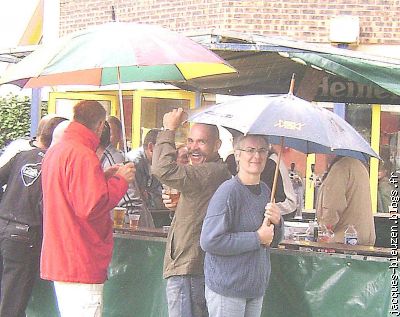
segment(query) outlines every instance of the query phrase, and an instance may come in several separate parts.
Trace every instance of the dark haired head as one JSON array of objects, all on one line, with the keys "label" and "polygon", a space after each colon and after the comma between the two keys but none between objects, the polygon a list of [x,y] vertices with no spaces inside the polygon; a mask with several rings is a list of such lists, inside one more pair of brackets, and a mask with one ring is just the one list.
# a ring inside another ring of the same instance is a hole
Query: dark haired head
[{"label": "dark haired head", "polygon": [[119,147],[117,146],[120,145],[121,145],[122,137],[122,124],[120,120],[117,117],[113,116],[109,116],[107,120],[110,126],[110,144],[115,148]]},{"label": "dark haired head", "polygon": [[106,121],[105,121],[101,136],[100,137],[100,141],[99,145],[104,148],[108,147],[108,146],[110,143],[110,137],[111,133],[110,130],[110,126],[108,122]]},{"label": "dark haired head", "polygon": [[41,135],[45,125],[46,125],[51,118],[55,117],[55,115],[53,114],[48,114],[44,116],[40,119],[37,129],[36,133],[36,137],[39,139]]},{"label": "dark haired head", "polygon": [[119,131],[122,131],[122,124],[121,122],[117,117],[113,116],[109,116],[107,120],[110,125],[110,127],[114,128]]},{"label": "dark haired head", "polygon": [[148,146],[150,143],[155,144],[158,135],[161,130],[159,129],[151,129],[146,135],[143,142],[143,148],[146,149],[148,148]]},{"label": "dark haired head", "polygon": [[43,127],[41,131],[40,137],[40,141],[45,148],[49,148],[52,141],[54,129],[62,122],[67,120],[66,118],[60,117],[54,117],[50,119],[49,119],[45,125]]}]

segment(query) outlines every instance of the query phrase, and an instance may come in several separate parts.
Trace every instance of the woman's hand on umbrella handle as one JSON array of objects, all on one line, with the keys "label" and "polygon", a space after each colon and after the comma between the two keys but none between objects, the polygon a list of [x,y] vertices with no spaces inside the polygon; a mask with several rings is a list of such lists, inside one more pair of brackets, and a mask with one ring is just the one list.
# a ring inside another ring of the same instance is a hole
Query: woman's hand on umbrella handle
[{"label": "woman's hand on umbrella handle", "polygon": [[180,125],[185,121],[187,120],[187,114],[188,113],[184,112],[183,108],[177,108],[165,114],[163,118],[163,125],[164,129],[173,131],[177,130]]},{"label": "woman's hand on umbrella handle", "polygon": [[281,220],[281,216],[279,208],[275,203],[268,203],[265,208],[264,218],[265,216],[264,223],[265,221],[267,225],[270,224],[279,225]]},{"label": "woman's hand on umbrella handle", "polygon": [[261,244],[265,246],[269,246],[271,243],[273,239],[274,235],[274,225],[267,225],[265,221],[264,221],[261,226],[257,231],[258,236]]}]

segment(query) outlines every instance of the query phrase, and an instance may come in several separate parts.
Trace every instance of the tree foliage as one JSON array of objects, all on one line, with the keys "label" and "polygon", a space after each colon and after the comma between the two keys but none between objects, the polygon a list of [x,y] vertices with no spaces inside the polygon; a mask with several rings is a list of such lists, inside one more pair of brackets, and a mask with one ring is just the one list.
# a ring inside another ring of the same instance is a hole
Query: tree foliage
[{"label": "tree foliage", "polygon": [[[31,102],[30,98],[25,96],[23,97],[15,95],[10,94],[5,97],[0,96],[0,148],[2,148],[6,145],[11,141],[21,137],[29,137],[30,127],[30,108]],[[42,102],[42,114],[47,111],[47,104]]]}]

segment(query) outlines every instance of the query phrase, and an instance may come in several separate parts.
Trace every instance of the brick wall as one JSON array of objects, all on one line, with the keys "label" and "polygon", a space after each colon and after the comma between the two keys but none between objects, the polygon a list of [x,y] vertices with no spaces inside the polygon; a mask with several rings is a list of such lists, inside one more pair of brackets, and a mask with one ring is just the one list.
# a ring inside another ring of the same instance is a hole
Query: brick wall
[{"label": "brick wall", "polygon": [[118,20],[160,24],[177,31],[220,29],[273,36],[279,36],[311,42],[328,42],[330,19],[338,15],[352,15],[360,17],[360,44],[400,44],[400,0],[337,0],[331,1],[317,0],[223,0],[85,0],[60,0],[61,13],[60,30],[61,35],[83,28],[89,25],[112,21],[111,6],[114,5]]}]

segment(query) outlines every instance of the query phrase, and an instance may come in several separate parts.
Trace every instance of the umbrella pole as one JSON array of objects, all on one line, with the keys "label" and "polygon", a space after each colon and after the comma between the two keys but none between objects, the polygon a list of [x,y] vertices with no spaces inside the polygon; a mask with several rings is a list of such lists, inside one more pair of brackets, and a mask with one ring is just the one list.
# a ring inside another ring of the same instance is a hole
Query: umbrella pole
[{"label": "umbrella pole", "polygon": [[295,82],[295,73],[293,73],[291,78],[289,90],[289,94],[293,95]]},{"label": "umbrella pole", "polygon": [[284,137],[281,137],[280,149],[278,155],[278,157],[275,169],[274,176],[271,193],[271,202],[274,202],[275,200],[275,196],[277,184],[278,175],[279,171],[279,167],[281,159],[282,150],[284,143]]},{"label": "umbrella pole", "polygon": [[124,112],[123,105],[122,91],[121,86],[120,68],[121,67],[117,66],[117,74],[118,88],[119,102],[120,114],[122,129],[123,146],[124,156],[126,156],[127,152],[127,146],[125,126]]},{"label": "umbrella pole", "polygon": [[[281,159],[282,150],[284,143],[284,137],[281,137],[280,149],[279,151],[275,169],[272,187],[271,193],[271,197],[270,202],[273,203],[275,202],[275,196],[277,184],[278,175],[279,171],[279,167]],[[267,225],[270,225],[271,223],[269,219],[267,219]],[[265,218],[264,221],[266,220]]]}]

